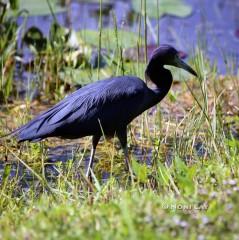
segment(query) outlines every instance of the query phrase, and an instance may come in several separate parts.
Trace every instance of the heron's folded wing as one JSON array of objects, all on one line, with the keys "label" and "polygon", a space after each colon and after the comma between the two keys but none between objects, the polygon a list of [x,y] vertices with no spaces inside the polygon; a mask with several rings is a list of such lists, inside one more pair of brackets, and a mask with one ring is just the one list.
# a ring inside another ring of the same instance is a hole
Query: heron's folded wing
[{"label": "heron's folded wing", "polygon": [[129,101],[136,96],[143,96],[144,84],[140,79],[133,77],[117,77],[90,84],[78,90],[70,95],[48,110],[39,115],[25,125],[16,130],[15,134],[20,141],[29,140],[33,140],[37,138],[43,138],[50,135],[60,128],[67,124],[75,123],[76,119],[79,123],[90,120],[92,118],[106,105],[119,103],[127,98]]}]

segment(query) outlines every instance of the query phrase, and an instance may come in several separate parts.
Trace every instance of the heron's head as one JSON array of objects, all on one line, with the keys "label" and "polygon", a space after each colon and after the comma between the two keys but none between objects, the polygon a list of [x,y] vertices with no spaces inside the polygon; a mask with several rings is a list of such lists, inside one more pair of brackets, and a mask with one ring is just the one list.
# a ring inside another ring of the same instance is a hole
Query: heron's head
[{"label": "heron's head", "polygon": [[154,62],[154,65],[160,64],[161,65],[169,65],[184,69],[195,76],[197,76],[197,73],[188,65],[180,58],[179,53],[176,49],[169,45],[163,44],[165,45],[161,45],[156,49],[155,49],[150,60],[150,61]]}]

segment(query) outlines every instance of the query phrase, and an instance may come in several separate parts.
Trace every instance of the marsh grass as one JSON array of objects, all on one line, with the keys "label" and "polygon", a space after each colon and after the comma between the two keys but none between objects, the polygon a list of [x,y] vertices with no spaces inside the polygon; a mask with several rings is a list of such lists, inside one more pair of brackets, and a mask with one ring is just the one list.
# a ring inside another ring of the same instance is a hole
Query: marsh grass
[{"label": "marsh grass", "polygon": [[[226,112],[236,113],[234,107],[227,104],[231,101],[237,104],[237,89],[231,90],[231,81],[236,82],[235,78],[224,78],[216,77],[214,82],[213,72],[209,71],[210,75],[203,74],[204,60],[202,53],[198,52],[192,63],[197,70],[202,74],[198,80],[194,79],[187,82],[182,87],[172,86],[178,101],[173,103],[168,98],[159,106],[145,116],[141,116],[132,123],[129,130],[129,144],[133,146],[138,145],[142,149],[151,149],[152,153],[151,157],[152,165],[138,164],[139,156],[130,151],[134,171],[136,176],[132,185],[127,173],[124,171],[123,154],[119,147],[117,140],[108,141],[103,139],[97,151],[96,162],[94,169],[95,183],[91,187],[84,177],[84,159],[89,156],[90,142],[88,138],[80,140],[80,150],[73,151],[67,162],[54,164],[57,174],[51,178],[47,175],[47,146],[56,145],[49,140],[41,144],[34,144],[24,143],[19,149],[13,148],[17,144],[12,140],[3,144],[0,149],[7,149],[1,156],[3,160],[5,154],[20,166],[23,162],[33,177],[25,188],[21,185],[24,178],[20,173],[12,177],[10,173],[11,166],[8,162],[4,164],[4,172],[1,182],[1,197],[0,206],[2,214],[1,220],[2,238],[24,238],[28,237],[38,239],[44,234],[50,238],[57,237],[61,238],[88,237],[109,238],[113,236],[119,239],[126,238],[138,238],[147,239],[159,236],[167,239],[171,237],[184,238],[194,238],[201,235],[207,237],[216,238],[223,234],[230,238],[237,237],[237,228],[238,216],[236,212],[238,205],[238,141],[225,124],[227,120]],[[16,117],[21,111],[22,117],[16,120],[15,125],[19,125],[29,119],[29,109],[24,114],[21,108],[13,113]],[[103,172],[109,173],[107,180],[102,180]],[[190,101],[184,102],[185,93]],[[140,158],[147,159],[142,151]],[[143,122],[147,116],[147,125]],[[142,122],[147,126],[142,129]],[[164,114],[164,108],[169,111]],[[132,71],[138,70],[133,67]]]},{"label": "marsh grass", "polygon": [[[133,121],[128,130],[131,162],[135,175],[133,183],[124,168],[123,153],[119,146],[117,139],[109,140],[103,138],[97,150],[92,184],[85,178],[84,167],[89,156],[90,138],[84,138],[74,143],[80,147],[73,148],[66,161],[52,163],[48,161],[48,148],[71,143],[53,139],[38,143],[17,145],[14,139],[2,140],[0,147],[0,157],[6,161],[1,164],[0,193],[0,239],[77,239],[81,238],[96,239],[173,239],[218,239],[222,238],[235,239],[239,238],[238,225],[239,221],[237,211],[238,207],[239,179],[238,157],[239,147],[238,140],[232,133],[232,126],[238,129],[238,107],[238,81],[237,77],[227,76],[223,77],[217,76],[215,66],[211,67],[202,50],[196,48],[194,57],[189,61],[200,75],[198,79],[191,79],[174,85],[170,96],[161,103]],[[34,72],[48,76],[42,80],[44,93],[51,94],[51,99],[57,100],[65,94],[61,89],[62,84],[57,80],[62,61],[60,47],[45,53],[44,73],[38,63],[34,65]],[[26,100],[17,107],[9,104],[2,114],[1,133],[5,133],[7,128],[12,128],[26,122],[38,112],[39,107]],[[144,78],[144,65],[138,61],[134,64],[125,62],[122,53],[122,48],[119,42],[111,60],[111,74],[131,74]],[[96,76],[90,75],[89,81],[95,81],[99,76],[99,67]],[[144,43],[139,40],[136,46],[147,45],[146,36]],[[118,26],[114,20],[116,41]],[[53,87],[47,82],[54,78]],[[145,7],[145,1],[141,0],[141,8]],[[146,29],[147,24],[145,11],[144,23]],[[98,47],[100,54],[101,44],[99,39]],[[136,145],[141,151],[134,152]]]}]

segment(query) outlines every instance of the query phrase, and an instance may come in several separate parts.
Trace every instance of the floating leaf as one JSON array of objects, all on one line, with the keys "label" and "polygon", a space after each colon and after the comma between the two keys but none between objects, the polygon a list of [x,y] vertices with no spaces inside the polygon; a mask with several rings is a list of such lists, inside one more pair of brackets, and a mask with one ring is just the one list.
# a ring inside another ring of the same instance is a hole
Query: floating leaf
[{"label": "floating leaf", "polygon": [[[64,71],[60,73],[60,78],[69,84],[80,85],[82,86],[98,80],[98,70],[89,68],[87,69],[80,69],[64,68]],[[112,76],[112,72],[110,68],[104,68],[99,71],[99,79],[103,79]]]},{"label": "floating leaf", "polygon": [[[191,14],[192,10],[192,7],[185,3],[181,0],[158,0],[158,5],[156,0],[152,1],[146,1],[146,8],[147,14],[149,17],[156,18],[161,17],[166,14],[167,14],[179,17],[185,17]],[[140,13],[141,13],[145,10],[141,8],[141,0],[132,0],[132,6],[135,12]]]},{"label": "floating leaf", "polygon": [[[79,2],[93,3],[100,3],[100,0],[76,0]],[[112,0],[101,0],[103,4],[104,3],[112,3]]]},{"label": "floating leaf", "polygon": [[[136,46],[139,39],[138,35],[132,32],[127,31],[123,30],[119,30],[118,29],[117,34],[114,29],[106,28],[102,30],[101,43],[101,47],[106,49],[115,50],[117,47],[117,40],[119,45],[119,46],[123,48],[127,48]],[[81,42],[83,40],[88,44],[92,44],[90,45],[98,46],[99,40],[99,33],[98,31],[90,30],[82,30],[77,33],[77,35]],[[141,41],[142,43],[142,38]]]},{"label": "floating leaf", "polygon": [[[27,10],[29,13],[29,15],[47,15],[51,14],[51,12],[47,3],[47,0],[40,1],[36,0],[20,0],[19,9],[20,10]],[[57,13],[65,11],[65,8],[60,6],[56,3],[59,1],[55,0],[51,0],[49,1],[53,9],[53,13]]]}]

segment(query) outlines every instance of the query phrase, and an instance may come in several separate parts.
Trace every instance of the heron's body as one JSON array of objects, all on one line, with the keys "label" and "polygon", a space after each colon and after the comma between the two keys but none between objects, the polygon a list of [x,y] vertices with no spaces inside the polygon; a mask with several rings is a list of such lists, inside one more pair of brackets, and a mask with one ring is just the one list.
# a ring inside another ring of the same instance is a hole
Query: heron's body
[{"label": "heron's body", "polygon": [[155,89],[148,88],[142,79],[132,76],[126,76],[114,77],[96,82],[88,85],[76,91],[45,112],[39,115],[25,125],[16,130],[11,134],[16,136],[19,141],[38,141],[48,137],[75,138],[80,138],[86,136],[93,136],[90,167],[92,167],[95,150],[99,140],[102,135],[109,136],[117,135],[125,152],[127,166],[129,167],[127,156],[127,126],[132,120],[143,112],[161,101],[167,94],[171,86],[173,79],[170,71],[164,68],[164,64],[177,66],[185,69],[194,75],[197,75],[193,70],[178,57],[178,53],[175,49],[168,45],[163,45],[155,50],[153,55],[150,60],[145,72],[147,77],[156,85]]},{"label": "heron's body", "polygon": [[103,80],[90,84],[76,91],[45,112],[17,130],[16,134],[19,141],[35,141],[43,139],[47,137],[57,137],[73,139],[74,138],[80,138],[86,136],[97,135],[101,136],[103,133],[107,136],[112,136],[118,131],[125,129],[128,124],[136,117],[146,110],[160,101],[162,97],[160,89],[156,88],[155,90],[149,89],[142,80],[136,77],[130,76],[125,76],[121,77],[116,77]]}]

